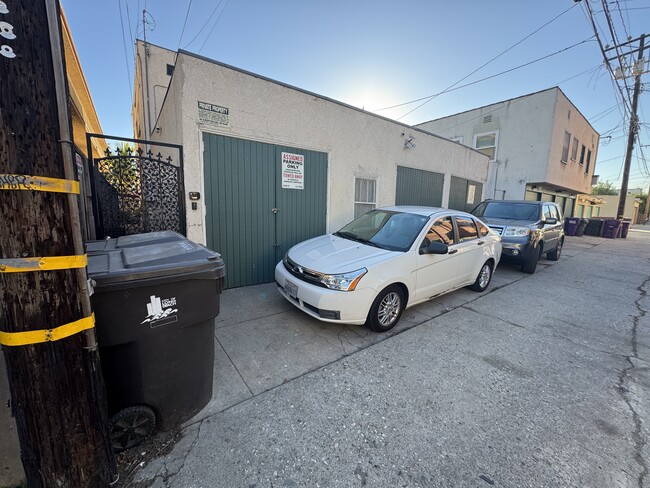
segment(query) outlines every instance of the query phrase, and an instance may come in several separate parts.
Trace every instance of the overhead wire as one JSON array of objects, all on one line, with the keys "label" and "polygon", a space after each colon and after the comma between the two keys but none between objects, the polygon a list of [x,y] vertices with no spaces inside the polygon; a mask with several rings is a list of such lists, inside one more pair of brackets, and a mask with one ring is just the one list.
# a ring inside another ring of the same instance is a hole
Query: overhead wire
[{"label": "overhead wire", "polygon": [[185,49],[191,45],[198,37],[209,23],[214,15],[217,11],[221,4],[222,4],[223,0],[219,0],[219,1],[208,18],[202,26],[197,33],[183,48],[184,49]]},{"label": "overhead wire", "polygon": [[177,49],[180,48],[180,47],[187,23],[192,3],[193,0],[189,0],[189,1],[184,21],[179,39]]},{"label": "overhead wire", "polygon": [[[574,3],[574,4],[526,36],[500,53],[452,84],[443,91],[433,95],[419,99],[418,101],[427,99],[424,103],[395,120],[400,120],[441,94],[451,90],[453,88],[460,83],[485,67],[511,50],[562,16],[574,8],[578,4]],[[413,101],[409,103],[416,103]],[[383,108],[378,110],[384,110]]]},{"label": "overhead wire", "polygon": [[229,0],[225,0],[225,2],[224,6],[219,14],[215,20],[215,21],[210,31],[206,37],[206,38],[201,46],[198,51],[198,53],[200,53],[207,42],[210,38],[213,32],[228,4]]},{"label": "overhead wire", "polygon": [[133,99],[133,90],[131,84],[131,79],[127,52],[126,41],[122,8],[121,0],[118,0],[118,7],[120,18],[120,23],[122,35],[124,51],[127,79],[130,92],[131,99]]}]

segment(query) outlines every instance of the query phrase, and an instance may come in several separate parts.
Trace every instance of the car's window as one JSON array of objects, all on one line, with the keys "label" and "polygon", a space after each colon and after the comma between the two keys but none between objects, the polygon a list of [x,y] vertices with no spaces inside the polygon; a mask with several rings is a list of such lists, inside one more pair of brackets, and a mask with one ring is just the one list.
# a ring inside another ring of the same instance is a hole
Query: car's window
[{"label": "car's window", "polygon": [[481,222],[479,221],[475,221],[477,227],[478,227],[479,234],[481,237],[485,237],[490,234],[490,229]]},{"label": "car's window", "polygon": [[503,202],[497,201],[490,201],[479,204],[472,213],[480,218],[486,218],[503,219],[518,220],[535,221],[539,220],[539,205],[535,203]]},{"label": "car's window", "polygon": [[563,213],[561,207],[557,206],[556,207],[556,208],[558,215],[559,220],[562,220],[563,218]]},{"label": "car's window", "polygon": [[476,226],[473,220],[469,218],[461,217],[455,217],[458,230],[458,237],[460,242],[462,242],[474,239],[478,237],[478,234]]},{"label": "car's window", "polygon": [[428,220],[426,216],[408,213],[383,210],[373,210],[350,222],[334,235],[384,249],[404,252],[410,248]]},{"label": "car's window", "polygon": [[559,220],[560,220],[558,213],[558,209],[556,206],[552,205],[553,206],[550,206],[551,217],[556,219]]},{"label": "car's window", "polygon": [[454,229],[451,217],[447,216],[435,221],[428,231],[422,244],[421,247],[427,247],[432,242],[438,242],[444,244],[450,245],[454,243]]},{"label": "car's window", "polygon": [[550,205],[545,205],[543,206],[544,218],[547,219],[552,218]]}]

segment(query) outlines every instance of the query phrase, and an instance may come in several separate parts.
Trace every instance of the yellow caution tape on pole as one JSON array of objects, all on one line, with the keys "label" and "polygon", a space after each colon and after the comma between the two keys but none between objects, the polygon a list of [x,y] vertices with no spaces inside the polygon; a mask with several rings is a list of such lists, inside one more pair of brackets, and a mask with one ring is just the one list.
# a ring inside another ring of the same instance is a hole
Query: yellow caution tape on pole
[{"label": "yellow caution tape on pole", "polygon": [[95,323],[94,313],[91,316],[51,329],[17,332],[4,332],[0,331],[0,344],[7,346],[15,346],[30,345],[48,342],[57,341],[94,327]]},{"label": "yellow caution tape on pole", "polygon": [[26,175],[8,174],[0,174],[0,190],[16,190],[37,191],[80,194],[80,186],[78,181],[44,177]]},{"label": "yellow caution tape on pole", "polygon": [[87,255],[75,255],[73,256],[37,257],[4,259],[0,259],[0,273],[12,273],[38,271],[43,271],[60,270],[78,268],[83,268],[87,266]]}]

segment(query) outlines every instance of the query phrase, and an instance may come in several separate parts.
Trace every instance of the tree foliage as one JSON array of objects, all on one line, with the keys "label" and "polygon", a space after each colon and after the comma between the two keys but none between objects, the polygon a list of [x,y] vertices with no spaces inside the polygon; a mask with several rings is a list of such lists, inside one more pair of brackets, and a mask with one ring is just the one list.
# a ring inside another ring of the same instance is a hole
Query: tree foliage
[{"label": "tree foliage", "polygon": [[619,193],[618,189],[614,188],[613,184],[608,181],[600,182],[592,187],[591,195],[618,195]]}]

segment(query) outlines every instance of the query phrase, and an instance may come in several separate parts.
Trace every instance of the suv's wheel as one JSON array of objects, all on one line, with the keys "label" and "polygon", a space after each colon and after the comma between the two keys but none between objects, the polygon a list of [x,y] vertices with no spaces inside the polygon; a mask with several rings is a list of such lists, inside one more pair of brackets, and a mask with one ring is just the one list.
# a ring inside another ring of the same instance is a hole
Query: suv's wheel
[{"label": "suv's wheel", "polygon": [[475,282],[469,288],[475,291],[479,292],[483,292],[488,286],[491,280],[492,276],[493,266],[490,261],[486,261],[481,268],[479,272]]},{"label": "suv's wheel", "polygon": [[541,255],[542,249],[540,246],[535,253],[522,265],[521,270],[525,273],[531,274],[535,273],[538,261]]},{"label": "suv's wheel", "polygon": [[399,320],[404,309],[404,294],[398,285],[391,285],[380,292],[373,303],[368,316],[367,324],[374,332],[385,332],[393,328]]},{"label": "suv's wheel", "polygon": [[547,253],[547,258],[552,261],[558,261],[560,257],[562,251],[563,243],[563,239],[561,239],[558,244],[555,250],[551,251],[552,252]]}]

